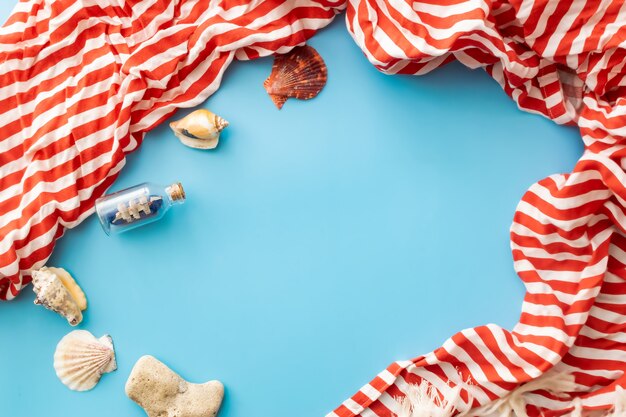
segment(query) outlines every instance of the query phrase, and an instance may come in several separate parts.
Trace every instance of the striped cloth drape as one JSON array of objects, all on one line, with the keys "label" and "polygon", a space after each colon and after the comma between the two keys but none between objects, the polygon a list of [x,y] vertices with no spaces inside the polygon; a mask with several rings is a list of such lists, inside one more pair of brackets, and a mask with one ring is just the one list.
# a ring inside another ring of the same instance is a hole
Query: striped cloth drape
[{"label": "striped cloth drape", "polygon": [[423,74],[455,59],[472,68],[483,67],[522,109],[544,115],[558,123],[579,125],[586,150],[571,174],[551,176],[531,186],[518,205],[510,234],[516,270],[527,288],[520,321],[511,332],[493,325],[460,331],[440,348],[410,361],[395,362],[334,411],[331,417],[490,415],[549,416],[615,413],[616,417],[626,416],[624,393],[626,357],[626,4],[616,0],[424,0],[278,1],[126,0],[25,0],[18,4],[0,34],[0,297],[11,300],[29,280],[29,270],[43,265],[64,229],[75,226],[93,212],[94,200],[109,187],[125,163],[125,155],[139,147],[145,133],[182,107],[196,106],[218,89],[223,72],[233,59],[250,59],[286,51],[310,38],[345,7],[348,30],[374,66],[388,73]]}]

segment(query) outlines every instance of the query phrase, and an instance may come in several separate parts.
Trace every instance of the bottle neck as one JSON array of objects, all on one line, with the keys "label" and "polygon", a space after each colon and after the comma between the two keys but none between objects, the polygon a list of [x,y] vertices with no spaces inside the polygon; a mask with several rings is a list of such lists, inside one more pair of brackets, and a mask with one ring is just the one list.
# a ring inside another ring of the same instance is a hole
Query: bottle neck
[{"label": "bottle neck", "polygon": [[176,204],[180,204],[184,203],[186,197],[182,184],[179,182],[170,185],[165,188],[166,193],[172,205]]}]

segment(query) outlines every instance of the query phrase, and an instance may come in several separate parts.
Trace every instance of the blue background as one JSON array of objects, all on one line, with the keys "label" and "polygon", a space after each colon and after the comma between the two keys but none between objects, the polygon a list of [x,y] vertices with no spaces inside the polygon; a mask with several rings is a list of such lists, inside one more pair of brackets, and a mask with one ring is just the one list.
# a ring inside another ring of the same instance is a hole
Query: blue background
[{"label": "blue background", "polygon": [[[227,389],[220,417],[320,417],[333,409],[395,359],[408,359],[434,349],[459,329],[493,322],[511,329],[518,317],[524,288],[513,271],[508,232],[514,209],[530,184],[555,172],[569,172],[583,149],[577,131],[520,111],[487,74],[454,64],[422,77],[382,75],[371,66],[348,35],[342,16],[310,41],[328,63],[329,81],[322,93],[312,101],[291,100],[278,112],[261,85],[271,70],[272,58],[235,63],[228,69],[221,88],[204,105],[231,122],[215,151],[198,151],[180,145],[165,123],[147,136],[140,150],[131,155],[112,191],[146,181],[165,184],[181,180],[187,192],[187,203],[173,208],[161,222],[116,237],[106,237],[94,215],[60,239],[49,264],[70,270],[88,295],[89,307],[80,326],[99,336],[108,332],[115,341],[119,370],[104,376],[93,392],[71,392],[58,381],[51,362],[57,341],[72,329],[60,316],[32,304],[34,296],[30,286],[13,302],[0,304],[0,415],[8,417],[143,416],[143,410],[125,396],[124,384],[134,363],[143,354],[155,355],[191,382],[220,379]],[[7,17],[13,2],[3,0],[2,14]]]}]

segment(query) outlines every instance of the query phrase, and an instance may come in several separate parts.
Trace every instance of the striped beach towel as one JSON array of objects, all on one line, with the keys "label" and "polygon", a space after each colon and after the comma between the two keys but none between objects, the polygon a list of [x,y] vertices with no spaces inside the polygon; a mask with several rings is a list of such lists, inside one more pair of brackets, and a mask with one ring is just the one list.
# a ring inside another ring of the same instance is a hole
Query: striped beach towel
[{"label": "striped beach towel", "polygon": [[30,280],[29,270],[41,267],[52,253],[55,240],[92,213],[95,200],[110,186],[125,163],[125,156],[140,145],[145,133],[172,115],[177,108],[198,105],[218,89],[223,73],[233,59],[246,60],[287,51],[303,43],[345,10],[346,28],[372,64],[385,73],[423,74],[454,60],[487,71],[520,108],[579,128],[586,149],[570,175],[553,175],[531,186],[518,205],[511,228],[511,246],[516,270],[526,288],[520,321],[511,331],[490,325],[465,330],[451,337],[438,349],[413,360],[395,362],[328,415],[332,417],[447,417],[455,415],[508,417],[626,415],[626,278],[626,4],[621,0],[350,0],[252,0],[27,0],[19,2],[0,32],[0,299],[13,299]]}]

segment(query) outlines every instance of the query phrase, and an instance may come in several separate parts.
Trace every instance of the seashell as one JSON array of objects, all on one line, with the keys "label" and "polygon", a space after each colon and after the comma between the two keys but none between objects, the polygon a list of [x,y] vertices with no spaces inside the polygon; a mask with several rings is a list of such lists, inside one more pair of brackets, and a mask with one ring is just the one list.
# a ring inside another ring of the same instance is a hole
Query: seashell
[{"label": "seashell", "polygon": [[224,393],[224,388],[222,383],[216,380],[209,381],[201,384],[196,384],[188,382],[175,373],[164,364],[152,356],[147,355],[140,358],[134,366],[126,383],[125,389],[127,396],[141,406],[149,417],[162,417],[166,416],[185,417],[215,417],[221,405]]},{"label": "seashell", "polygon": [[273,65],[271,75],[264,81],[264,87],[277,108],[281,109],[285,102],[289,97],[305,100],[315,97],[322,89],[325,85],[327,80],[327,68],[323,60],[317,51],[312,47],[306,45],[301,47],[297,47],[287,54],[276,56]]},{"label": "seashell", "polygon": [[87,307],[87,301],[84,293],[69,273],[62,268],[44,267],[40,269],[32,271],[33,291],[37,294],[34,303],[43,305],[47,309],[54,311],[66,318],[70,325],[74,326],[78,324],[82,321],[82,313]]},{"label": "seashell", "polygon": [[213,149],[218,145],[220,133],[230,124],[226,120],[205,109],[200,109],[191,113],[182,119],[170,123],[171,128],[182,143],[187,146],[199,149]]},{"label": "seashell", "polygon": [[60,381],[72,390],[79,391],[86,391],[92,389],[99,381],[102,374],[111,372],[117,369],[112,339],[109,335],[105,335],[98,339],[89,332],[84,330],[74,330],[62,338],[58,344],[54,356],[54,368]]}]

